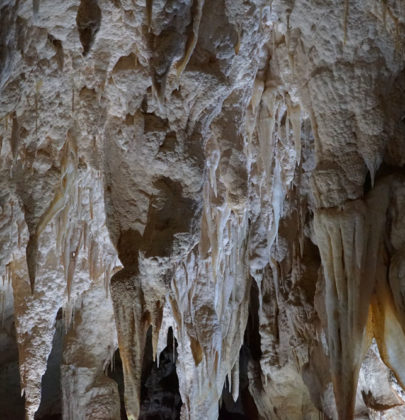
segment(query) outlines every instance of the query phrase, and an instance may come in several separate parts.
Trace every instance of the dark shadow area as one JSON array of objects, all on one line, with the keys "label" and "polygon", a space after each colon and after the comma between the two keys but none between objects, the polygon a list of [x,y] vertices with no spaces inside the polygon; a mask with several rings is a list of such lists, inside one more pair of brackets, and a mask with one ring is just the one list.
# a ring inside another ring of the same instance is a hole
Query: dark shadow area
[{"label": "dark shadow area", "polygon": [[100,27],[101,19],[101,10],[98,5],[97,0],[81,0],[76,19],[76,22],[79,33],[80,39],[83,49],[83,55],[86,56],[90,50],[94,42],[97,33]]},{"label": "dark shadow area", "polygon": [[[176,420],[180,419],[181,399],[179,391],[179,384],[175,364],[177,356],[177,343],[173,336],[171,327],[168,332],[167,345],[160,355],[158,367],[156,362],[153,361],[152,340],[151,328],[148,329],[142,373],[141,394],[141,406],[139,420]],[[121,420],[126,420],[124,400],[124,383],[122,363],[119,352],[117,349],[114,358],[114,365],[113,370],[109,370],[108,376],[117,382],[120,397],[121,407]]]},{"label": "dark shadow area", "polygon": [[249,361],[252,356],[250,351],[246,344],[243,344],[240,353],[239,364],[240,374],[239,381],[240,379],[239,396],[235,402],[232,396],[228,389],[227,382],[225,384],[221,399],[218,420],[256,420],[260,418],[254,401],[249,391],[248,386],[249,385],[247,373],[248,365]]},{"label": "dark shadow area", "polygon": [[125,410],[124,397],[124,385],[123,370],[122,361],[120,356],[119,349],[115,350],[113,366],[110,366],[108,372],[108,376],[112,379],[117,382],[120,399],[120,406],[121,420],[126,420],[127,418]]},{"label": "dark shadow area", "polygon": [[25,420],[25,399],[21,395],[19,368],[19,360],[14,320],[14,316],[12,314],[3,320],[3,324],[0,329],[0,420]]},{"label": "dark shadow area", "polygon": [[167,345],[160,355],[159,360],[159,368],[156,362],[153,362],[152,340],[151,327],[148,332],[147,340],[145,350],[144,362],[142,376],[141,401],[141,408],[139,420],[176,420],[180,418],[181,400],[175,362],[177,357],[177,343],[173,336],[172,328],[169,329],[167,339]]}]

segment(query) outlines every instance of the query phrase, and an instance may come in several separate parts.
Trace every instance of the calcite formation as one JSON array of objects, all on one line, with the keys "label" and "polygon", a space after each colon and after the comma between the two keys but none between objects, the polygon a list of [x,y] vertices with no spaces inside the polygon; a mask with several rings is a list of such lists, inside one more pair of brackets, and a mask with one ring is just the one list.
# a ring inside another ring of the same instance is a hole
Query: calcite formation
[{"label": "calcite formation", "polygon": [[0,0],[0,419],[6,419],[202,419],[400,419],[405,417],[405,0]]}]

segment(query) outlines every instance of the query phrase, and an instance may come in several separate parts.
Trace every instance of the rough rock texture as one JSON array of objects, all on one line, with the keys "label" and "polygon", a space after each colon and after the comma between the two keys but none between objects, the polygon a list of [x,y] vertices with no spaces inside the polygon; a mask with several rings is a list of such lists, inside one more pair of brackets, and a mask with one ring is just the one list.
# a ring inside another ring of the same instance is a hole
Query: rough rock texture
[{"label": "rough rock texture", "polygon": [[405,0],[97,0],[0,0],[0,363],[0,417],[6,419],[74,419],[217,419],[405,419]]}]

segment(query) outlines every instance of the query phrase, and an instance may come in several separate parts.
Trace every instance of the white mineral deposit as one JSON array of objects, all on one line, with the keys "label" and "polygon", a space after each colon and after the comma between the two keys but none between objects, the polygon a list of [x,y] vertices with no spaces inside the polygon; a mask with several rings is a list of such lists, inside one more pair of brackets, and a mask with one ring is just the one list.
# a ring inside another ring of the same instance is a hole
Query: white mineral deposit
[{"label": "white mineral deposit", "polygon": [[244,420],[405,420],[405,0],[0,0],[0,420]]}]

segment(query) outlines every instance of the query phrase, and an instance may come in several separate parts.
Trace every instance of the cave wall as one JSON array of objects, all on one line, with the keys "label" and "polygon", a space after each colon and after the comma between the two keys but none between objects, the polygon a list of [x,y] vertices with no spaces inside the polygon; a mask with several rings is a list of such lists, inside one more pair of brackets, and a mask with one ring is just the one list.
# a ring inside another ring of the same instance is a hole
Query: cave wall
[{"label": "cave wall", "polygon": [[0,0],[0,277],[0,306],[2,317],[0,336],[0,407],[6,419],[33,418],[96,419],[199,418],[298,419],[405,419],[405,128],[405,0],[61,0]]}]

